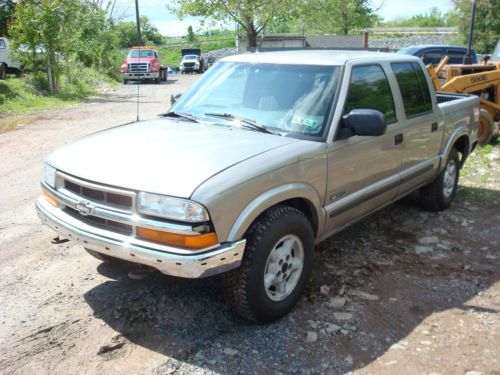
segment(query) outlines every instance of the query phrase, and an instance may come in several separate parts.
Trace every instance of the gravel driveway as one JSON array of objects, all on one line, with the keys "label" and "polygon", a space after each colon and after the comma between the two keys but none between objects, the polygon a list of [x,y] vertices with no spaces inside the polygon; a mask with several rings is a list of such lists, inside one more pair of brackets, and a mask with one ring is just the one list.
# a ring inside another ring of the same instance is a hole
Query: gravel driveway
[{"label": "gravel driveway", "polygon": [[[275,374],[285,373],[336,374],[352,371],[357,374],[500,374],[500,254],[497,237],[500,226],[499,149],[495,148],[488,166],[479,166],[463,179],[456,201],[448,211],[441,213],[422,212],[412,196],[373,215],[316,247],[314,277],[304,297],[290,315],[274,324],[259,326],[242,322],[231,313],[223,301],[219,279],[185,280],[154,274],[138,282],[127,278],[129,266],[125,264],[110,265],[98,262],[72,243],[50,244],[55,233],[40,224],[33,207],[38,193],[43,158],[54,148],[90,133],[135,120],[137,85],[133,84],[111,90],[78,106],[40,113],[32,123],[20,129],[0,135],[0,374],[182,374],[186,373]],[[170,93],[185,91],[199,76],[172,76],[162,85],[140,84],[140,119],[148,119],[168,109]]]}]

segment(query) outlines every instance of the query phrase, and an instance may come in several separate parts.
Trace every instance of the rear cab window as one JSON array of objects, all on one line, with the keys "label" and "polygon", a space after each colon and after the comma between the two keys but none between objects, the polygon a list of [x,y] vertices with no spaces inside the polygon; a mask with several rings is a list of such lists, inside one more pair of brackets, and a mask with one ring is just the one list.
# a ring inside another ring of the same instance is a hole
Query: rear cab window
[{"label": "rear cab window", "polygon": [[420,116],[432,112],[432,102],[428,84],[421,67],[418,63],[412,62],[405,62],[403,63],[392,63],[391,66],[395,75],[401,94],[405,111],[406,117],[409,118]]},{"label": "rear cab window", "polygon": [[344,114],[348,114],[352,109],[373,109],[382,112],[385,116],[388,125],[397,122],[394,100],[391,89],[385,73],[380,65],[364,65],[362,66],[354,66],[352,69],[346,103],[344,109]]}]

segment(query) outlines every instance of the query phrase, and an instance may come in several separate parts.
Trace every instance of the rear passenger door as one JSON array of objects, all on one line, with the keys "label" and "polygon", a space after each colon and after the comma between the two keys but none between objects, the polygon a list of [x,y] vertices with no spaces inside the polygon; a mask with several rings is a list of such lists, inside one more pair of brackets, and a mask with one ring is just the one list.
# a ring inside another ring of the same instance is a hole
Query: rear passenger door
[{"label": "rear passenger door", "polygon": [[436,171],[439,164],[439,152],[441,147],[443,128],[442,120],[437,113],[436,103],[432,99],[429,87],[430,82],[426,77],[420,64],[416,62],[400,62],[391,64],[399,90],[399,98],[404,109],[402,121],[404,125],[402,129],[404,146],[403,151],[401,174],[402,182],[400,193],[405,193],[432,178]]},{"label": "rear passenger door", "polygon": [[373,64],[359,65],[347,63],[345,76],[349,77],[347,86],[343,84],[342,92],[335,113],[346,114],[355,109],[375,109],[384,113],[388,126],[385,134],[377,136],[342,135],[342,121],[338,124],[334,141],[328,144],[328,165],[327,194],[325,198],[325,206],[328,216],[326,227],[326,232],[331,233],[339,229],[363,215],[385,204],[395,198],[400,182],[400,172],[402,153],[402,144],[400,140],[402,124],[398,120],[392,89],[386,74],[386,69],[390,69],[388,64]]}]

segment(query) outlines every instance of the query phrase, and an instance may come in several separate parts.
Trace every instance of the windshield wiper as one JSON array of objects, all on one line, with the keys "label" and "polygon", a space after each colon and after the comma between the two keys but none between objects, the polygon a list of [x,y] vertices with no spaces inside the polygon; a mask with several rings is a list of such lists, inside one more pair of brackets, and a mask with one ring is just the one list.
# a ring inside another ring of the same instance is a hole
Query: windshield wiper
[{"label": "windshield wiper", "polygon": [[196,123],[200,122],[196,119],[196,117],[195,116],[188,114],[171,111],[160,115],[162,117],[169,117],[180,118]]},{"label": "windshield wiper", "polygon": [[248,127],[264,133],[278,135],[282,135],[269,129],[262,125],[258,124],[255,120],[246,118],[241,116],[229,113],[205,113],[206,116],[219,117],[219,118],[237,120],[241,122]]}]

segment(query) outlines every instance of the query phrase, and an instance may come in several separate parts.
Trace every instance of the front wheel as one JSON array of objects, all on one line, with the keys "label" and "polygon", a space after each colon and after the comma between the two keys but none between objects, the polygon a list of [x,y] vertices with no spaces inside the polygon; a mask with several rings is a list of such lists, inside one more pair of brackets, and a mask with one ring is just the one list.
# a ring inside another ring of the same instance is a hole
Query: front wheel
[{"label": "front wheel", "polygon": [[313,230],[309,221],[301,211],[292,207],[284,206],[276,206],[265,213],[251,226],[246,236],[247,244],[241,266],[237,269],[223,274],[224,290],[226,299],[236,313],[248,320],[260,323],[269,322],[277,319],[288,313],[295,305],[304,289],[311,273],[313,260],[314,238]]},{"label": "front wheel", "polygon": [[420,189],[421,202],[424,208],[433,211],[440,211],[449,207],[454,199],[457,190],[460,168],[460,162],[458,152],[453,146],[447,159],[446,164],[442,172],[436,177],[434,181]]}]

